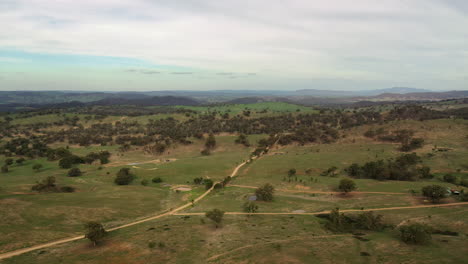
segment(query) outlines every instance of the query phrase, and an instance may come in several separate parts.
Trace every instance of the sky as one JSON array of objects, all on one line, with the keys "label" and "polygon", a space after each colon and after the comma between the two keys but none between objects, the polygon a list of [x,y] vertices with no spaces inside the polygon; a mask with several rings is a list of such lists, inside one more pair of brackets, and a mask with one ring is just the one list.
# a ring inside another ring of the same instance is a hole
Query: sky
[{"label": "sky", "polygon": [[363,90],[396,87],[410,87],[437,90],[468,90],[468,1],[463,0],[251,0],[8,0],[0,0],[0,90],[67,90],[112,91],[191,90],[213,90],[228,89],[251,90],[291,90],[304,89]]}]

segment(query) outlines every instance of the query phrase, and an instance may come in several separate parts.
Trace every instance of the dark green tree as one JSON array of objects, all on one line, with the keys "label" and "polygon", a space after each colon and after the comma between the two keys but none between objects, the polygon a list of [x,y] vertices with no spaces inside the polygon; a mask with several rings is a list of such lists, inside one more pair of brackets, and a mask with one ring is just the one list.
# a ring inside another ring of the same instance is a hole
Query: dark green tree
[{"label": "dark green tree", "polygon": [[414,223],[414,224],[405,225],[400,227],[399,229],[400,235],[401,240],[406,243],[413,244],[423,244],[428,242],[432,239],[431,234],[431,229],[428,225],[418,223]]},{"label": "dark green tree", "polygon": [[346,193],[353,191],[357,188],[355,182],[352,180],[348,178],[343,178],[345,179],[340,180],[338,188],[341,192]]},{"label": "dark green tree", "polygon": [[131,183],[133,181],[134,177],[130,172],[130,168],[121,168],[117,173],[116,177],[114,181],[117,185],[127,185]]},{"label": "dark green tree", "polygon": [[446,188],[438,185],[430,185],[423,187],[421,193],[422,191],[423,196],[427,197],[428,198],[434,203],[436,203],[446,196],[446,192],[447,192]]},{"label": "dark green tree", "polygon": [[71,177],[77,177],[82,175],[82,173],[80,169],[78,168],[73,168],[68,171],[68,176]]},{"label": "dark green tree", "polygon": [[261,201],[272,201],[274,197],[274,188],[271,184],[267,183],[266,184],[256,189],[255,194],[258,200]]},{"label": "dark green tree", "polygon": [[98,242],[102,240],[106,235],[107,233],[101,223],[95,222],[92,221],[85,224],[86,234],[85,232],[85,237],[89,239],[89,240],[93,242],[94,246],[96,246]]},{"label": "dark green tree", "polygon": [[205,213],[205,216],[211,220],[215,223],[216,229],[220,225],[223,219],[224,213],[225,212],[218,209],[214,209]]}]

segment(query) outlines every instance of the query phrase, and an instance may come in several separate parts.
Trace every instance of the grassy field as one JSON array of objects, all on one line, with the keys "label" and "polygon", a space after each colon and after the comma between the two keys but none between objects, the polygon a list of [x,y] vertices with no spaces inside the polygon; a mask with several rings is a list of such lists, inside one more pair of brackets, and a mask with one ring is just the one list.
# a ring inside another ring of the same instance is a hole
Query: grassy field
[{"label": "grassy field", "polygon": [[[409,246],[399,241],[396,229],[389,228],[382,232],[366,232],[367,242],[356,239],[350,234],[334,234],[323,227],[325,220],[314,216],[257,215],[248,217],[244,216],[226,215],[222,228],[216,229],[208,219],[202,216],[169,216],[109,233],[103,245],[91,247],[89,241],[81,240],[7,259],[3,263],[284,263],[463,263],[468,253],[468,207],[459,206],[447,208],[422,208],[407,210],[381,211],[385,222],[392,227],[410,221],[423,222],[439,229],[460,232],[459,236],[434,235],[432,242],[423,246]],[[424,186],[432,184],[458,189],[463,187],[441,181],[444,173],[452,173],[460,179],[468,177],[468,121],[444,119],[425,121],[396,121],[381,125],[363,126],[341,131],[341,137],[336,143],[275,146],[267,154],[242,167],[231,183],[245,187],[228,186],[220,190],[215,190],[194,206],[186,209],[181,213],[203,213],[214,208],[230,212],[243,212],[243,205],[254,192],[254,188],[266,183],[272,183],[277,190],[273,202],[258,202],[259,212],[286,213],[298,211],[315,212],[334,209],[365,209],[419,205],[428,203],[419,194],[411,195],[410,190],[418,191]],[[110,163],[103,165],[95,164],[78,166],[84,173],[79,177],[67,177],[67,170],[58,168],[58,162],[41,158],[10,166],[10,172],[0,174],[0,254],[16,249],[71,236],[83,234],[83,224],[91,220],[101,222],[108,228],[158,214],[188,203],[205,192],[205,186],[193,184],[193,179],[200,177],[219,181],[231,174],[233,168],[248,159],[257,141],[268,135],[249,135],[252,147],[235,144],[236,134],[216,134],[217,146],[208,157],[199,153],[204,147],[204,140],[192,139],[193,145],[173,145],[159,156],[146,154],[141,147],[133,147],[130,151],[120,152],[117,145],[84,147],[69,145],[72,154],[81,155],[106,150],[112,153]],[[434,179],[421,181],[379,181],[368,179],[356,179],[357,192],[390,192],[403,194],[387,194],[353,193],[346,196],[334,193],[309,193],[314,191],[333,192],[342,178],[346,177],[344,169],[353,163],[361,164],[373,160],[394,158],[401,154],[398,144],[386,143],[363,137],[365,131],[380,127],[388,130],[411,129],[416,132],[415,136],[424,138],[425,146],[416,150],[425,165],[430,166],[435,175]],[[200,114],[216,111],[237,115],[249,108],[253,115],[316,112],[311,108],[283,103],[258,103],[245,105],[202,107],[190,107]],[[77,191],[73,193],[35,193],[30,186],[48,176],[56,176],[58,186],[74,186]],[[137,178],[128,186],[114,185],[115,174],[123,167],[128,167]],[[110,116],[101,122],[134,121],[144,123],[151,119],[168,117],[163,115],[132,117]],[[45,115],[40,117],[13,119],[18,124],[59,121],[63,116]],[[333,166],[337,167],[337,176],[321,176],[322,172]],[[288,171],[291,167],[297,169],[297,175],[288,178]],[[66,142],[49,145],[54,148],[68,146]],[[192,189],[185,192],[175,192],[177,186]],[[34,164],[40,164],[44,167],[37,172],[32,169]],[[152,183],[154,177],[162,177],[163,183]],[[435,147],[450,149],[445,152],[433,151]],[[181,120],[188,117],[178,114],[172,116]],[[457,202],[452,196],[443,202]],[[147,186],[140,184],[144,180],[149,181]],[[0,157],[2,165],[7,157]],[[361,256],[364,251],[370,256]],[[92,120],[86,126],[98,121]]]},{"label": "grassy field", "polygon": [[[381,212],[388,224],[398,225],[402,220],[411,217],[415,221],[421,220],[438,229],[454,228],[462,234],[457,236],[434,235],[432,242],[423,246],[414,246],[405,244],[399,241],[396,231],[389,229],[382,232],[365,232],[364,238],[369,241],[362,241],[355,238],[350,234],[336,234],[325,231],[322,219],[311,216],[226,216],[222,228],[216,229],[206,218],[199,216],[184,217],[176,216],[158,220],[111,233],[102,245],[94,248],[86,241],[80,241],[58,246],[53,249],[30,253],[6,260],[5,263],[145,263],[411,263],[463,263],[467,253],[468,240],[463,233],[467,231],[466,219],[468,212],[467,207],[460,207],[455,211],[451,208],[430,208],[394,211],[390,213]],[[361,256],[362,252],[366,252],[370,256]],[[154,248],[148,247],[151,242],[155,244]]]}]

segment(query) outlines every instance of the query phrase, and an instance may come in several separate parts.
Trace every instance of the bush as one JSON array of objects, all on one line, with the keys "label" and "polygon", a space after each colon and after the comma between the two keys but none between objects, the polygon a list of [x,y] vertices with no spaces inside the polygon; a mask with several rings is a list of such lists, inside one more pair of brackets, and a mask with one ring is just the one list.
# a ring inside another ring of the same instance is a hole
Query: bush
[{"label": "bush", "polygon": [[211,153],[212,152],[208,149],[203,149],[200,153],[205,156],[209,156]]},{"label": "bush", "polygon": [[41,170],[39,169],[42,169],[43,165],[41,164],[34,164],[32,168],[33,170],[37,172]]},{"label": "bush", "polygon": [[71,177],[77,177],[82,175],[82,173],[80,169],[78,168],[73,168],[68,171],[68,176]]},{"label": "bush", "polygon": [[67,193],[71,193],[75,191],[75,188],[70,186],[64,186],[60,188],[60,191],[63,192]]},{"label": "bush", "polygon": [[443,177],[443,181],[450,183],[455,184],[457,180],[457,177],[451,174],[445,174]]},{"label": "bush", "polygon": [[268,183],[256,189],[255,194],[257,196],[257,200],[262,201],[272,201],[274,196],[274,187],[270,184]]},{"label": "bush", "polygon": [[31,190],[35,191],[44,192],[55,192],[59,191],[57,189],[56,183],[55,185],[56,180],[54,176],[48,176],[48,177],[40,182],[39,182],[31,187]]},{"label": "bush", "polygon": [[155,183],[160,183],[164,181],[159,177],[156,177],[152,179],[152,182]]},{"label": "bush", "polygon": [[431,185],[423,187],[421,191],[423,195],[424,196],[428,198],[434,203],[438,202],[443,198],[445,197],[446,193],[446,188],[438,185]]},{"label": "bush", "polygon": [[9,158],[5,159],[5,164],[8,165],[12,165],[13,163],[13,159],[12,158]]},{"label": "bush", "polygon": [[217,209],[213,209],[213,210],[206,212],[205,216],[214,222],[215,222],[215,225],[217,229],[219,225],[222,221],[224,215],[224,211],[219,210]]},{"label": "bush", "polygon": [[210,189],[213,185],[214,184],[212,180],[210,179],[206,179],[203,181],[205,185],[205,187],[207,190]]},{"label": "bush", "polygon": [[418,223],[413,223],[415,224],[405,225],[400,227],[399,229],[400,233],[400,237],[403,242],[413,244],[423,244],[428,242],[432,239],[431,234],[432,233],[431,228],[426,225]]},{"label": "bush", "polygon": [[352,191],[356,189],[357,188],[355,182],[353,180],[346,178],[345,178],[340,181],[338,188],[341,192],[347,193]]},{"label": "bush", "polygon": [[146,186],[149,184],[149,181],[145,179],[141,181],[141,185]]},{"label": "bush", "polygon": [[24,158],[20,158],[16,160],[16,163],[20,165],[26,160]]},{"label": "bush", "polygon": [[131,183],[134,179],[134,176],[130,173],[130,169],[128,168],[121,168],[118,172],[116,177],[114,181],[117,185],[127,185]]},{"label": "bush", "polygon": [[6,164],[1,167],[1,172],[4,173],[8,173],[9,171],[8,164],[7,166]]},{"label": "bush", "polygon": [[460,181],[460,185],[466,187],[468,187],[468,179],[463,179]]}]

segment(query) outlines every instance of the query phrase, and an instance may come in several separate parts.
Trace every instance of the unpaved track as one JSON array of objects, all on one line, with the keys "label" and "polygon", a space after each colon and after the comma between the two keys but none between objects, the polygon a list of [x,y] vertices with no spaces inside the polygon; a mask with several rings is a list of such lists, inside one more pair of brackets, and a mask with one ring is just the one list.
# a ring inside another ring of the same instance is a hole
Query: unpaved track
[{"label": "unpaved track", "polygon": [[[297,193],[323,194],[343,194],[342,192],[324,191],[316,191],[298,190],[278,189],[275,190],[282,192]],[[354,192],[349,192],[349,194],[370,194],[399,195],[409,195],[409,193],[393,192],[370,192],[352,191]],[[228,186],[236,187],[253,189],[257,189],[259,187],[242,185],[229,184]]]},{"label": "unpaved track", "polygon": [[298,240],[308,239],[321,238],[342,237],[349,237],[353,235],[322,235],[320,236],[311,236],[292,238],[290,239],[276,240],[263,243],[258,243],[244,246],[216,255],[213,256],[207,259],[207,261],[212,261],[229,254],[235,252],[248,248],[254,247],[256,246],[272,244],[277,243],[281,243]]},{"label": "unpaved track", "polygon": [[[167,212],[154,216],[135,221],[119,226],[107,229],[107,231],[113,231],[132,226],[164,217],[166,216],[173,215],[182,210],[193,205],[198,202],[210,193],[214,188],[214,187],[217,182],[213,184],[213,186],[200,196],[196,198],[193,202],[190,202]],[[65,243],[74,241],[79,240],[84,238],[83,234],[82,236],[71,237],[47,243],[37,245],[0,254],[0,260],[23,254],[29,252],[40,249],[46,248]],[[234,169],[230,176],[235,177],[240,168],[246,164],[246,162],[243,162],[234,168]]]},{"label": "unpaved track", "polygon": [[[425,205],[414,206],[398,207],[377,208],[367,209],[348,209],[340,210],[341,213],[348,212],[352,212],[375,211],[398,210],[406,209],[429,208],[442,207],[457,206],[464,205],[468,205],[468,202],[460,202],[458,203],[437,204]],[[305,212],[304,213],[284,212],[259,212],[255,213],[237,212],[226,212],[225,215],[312,215],[327,214],[332,211],[322,211],[320,212],[313,212],[309,213]],[[205,215],[205,213],[177,213],[173,215]]]}]

